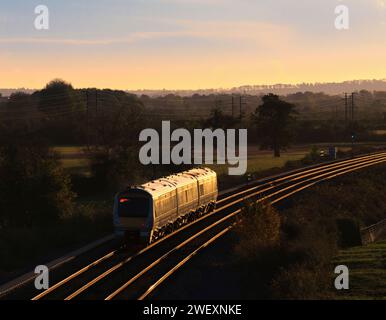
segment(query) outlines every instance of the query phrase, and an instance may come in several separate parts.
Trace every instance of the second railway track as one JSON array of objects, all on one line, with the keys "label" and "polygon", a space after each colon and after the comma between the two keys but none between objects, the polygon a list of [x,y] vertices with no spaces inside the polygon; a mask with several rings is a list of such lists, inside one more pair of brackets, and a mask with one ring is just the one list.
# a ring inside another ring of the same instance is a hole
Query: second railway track
[{"label": "second railway track", "polygon": [[144,299],[153,294],[155,289],[169,278],[176,271],[185,264],[201,250],[226,233],[230,230],[246,199],[276,203],[317,183],[351,172],[374,165],[386,162],[386,153],[379,153],[327,164],[290,173],[255,184],[245,189],[225,196],[217,201],[217,209],[168,235],[156,242],[132,254],[121,250],[115,250],[101,257],[55,284],[45,291],[35,296],[31,300],[50,299],[63,299],[67,300],[76,299]]}]

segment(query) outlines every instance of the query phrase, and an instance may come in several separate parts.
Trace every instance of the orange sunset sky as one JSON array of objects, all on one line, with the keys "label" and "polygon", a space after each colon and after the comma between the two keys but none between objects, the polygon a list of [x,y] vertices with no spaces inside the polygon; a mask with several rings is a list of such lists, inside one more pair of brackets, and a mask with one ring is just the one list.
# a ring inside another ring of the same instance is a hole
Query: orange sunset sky
[{"label": "orange sunset sky", "polygon": [[[326,0],[303,1],[295,0],[260,1],[244,0],[233,1],[227,0],[133,0],[57,1],[50,0],[45,2],[49,10],[49,30],[36,30],[34,26],[34,9],[40,1],[25,0],[0,4],[0,88],[40,88],[53,78],[61,78],[72,83],[76,87],[91,87],[125,89],[176,89],[225,88],[248,84],[261,84],[342,81],[356,79],[386,79],[386,10],[384,0],[354,0],[348,1]],[[336,16],[334,9],[342,3],[350,9],[350,30],[337,30],[334,24]]]}]

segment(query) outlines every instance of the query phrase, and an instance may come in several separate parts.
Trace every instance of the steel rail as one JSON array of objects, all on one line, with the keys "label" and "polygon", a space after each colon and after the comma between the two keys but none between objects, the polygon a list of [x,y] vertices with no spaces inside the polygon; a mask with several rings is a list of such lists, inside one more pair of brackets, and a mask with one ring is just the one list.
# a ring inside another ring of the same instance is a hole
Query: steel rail
[{"label": "steel rail", "polygon": [[[265,192],[284,184],[288,183],[288,179],[292,177],[300,177],[309,176],[317,172],[322,172],[332,167],[341,167],[351,163],[363,162],[366,159],[374,159],[379,158],[386,154],[386,153],[378,153],[376,154],[355,158],[317,167],[318,168],[307,169],[296,173],[275,178],[271,181],[265,182],[261,185],[253,187],[231,195],[219,200],[217,203],[221,203],[240,195],[248,193],[254,190],[260,189],[267,185],[271,186],[247,197],[239,199],[214,210],[213,212],[203,216],[196,220],[178,229],[174,232],[149,245],[135,254],[125,259],[115,266],[106,271],[89,283],[90,285],[86,287],[84,286],[78,290],[76,295],[71,295],[67,298],[72,299],[86,289],[117,269],[126,264],[135,258],[179,233],[197,223],[224,210],[225,209],[246,199],[254,196],[257,194]],[[114,250],[67,277],[40,294],[32,298],[32,300],[39,300],[78,276],[91,269],[102,262],[113,256],[118,250]],[[272,185],[278,181],[285,181],[284,183],[277,185]]]},{"label": "steel rail", "polygon": [[[84,292],[92,286],[112,273],[126,264],[135,257],[139,255],[141,252],[138,254],[128,258],[107,270],[91,281],[87,283],[77,290],[70,295],[65,298],[65,300],[71,300],[78,296]],[[126,287],[136,280],[142,275],[160,262],[166,257],[175,251],[176,248],[180,246],[180,245],[174,248],[168,252],[159,259],[157,259],[155,264],[153,263],[138,274],[134,277],[129,280]],[[272,186],[271,183],[267,183],[271,186],[240,199],[234,201],[221,207],[221,210],[221,211],[238,203],[252,197],[256,196],[256,195],[270,190],[279,186]],[[202,230],[196,234],[196,236],[191,237],[189,242],[196,238],[199,235],[213,227],[217,225],[217,222]],[[300,177],[296,178],[292,180],[298,180],[305,177],[312,175],[312,173],[308,174],[304,174]],[[218,210],[201,218],[207,218],[207,217],[216,213],[220,210]],[[386,159],[386,154],[381,156],[376,156],[376,159],[381,158]],[[355,161],[356,164],[358,162],[363,163],[363,158],[359,161]],[[227,219],[234,215],[231,214],[225,217]],[[322,172],[326,171],[325,169],[321,169],[317,172]],[[339,162],[336,167],[342,167]],[[284,192],[287,188],[291,188],[291,186],[283,189]],[[272,196],[276,194],[280,192],[275,192]],[[338,171],[343,169],[339,169],[332,172]],[[280,185],[288,183],[289,182],[285,182]],[[224,218],[218,221],[224,221]],[[366,159],[369,157],[363,157]],[[303,181],[299,183],[305,183]],[[185,227],[192,225],[190,224]],[[184,245],[186,244],[184,240]],[[329,172],[325,173],[328,174]]]},{"label": "steel rail", "polygon": [[[169,278],[173,274],[190,260],[202,250],[221,237],[231,230],[235,224],[230,225],[232,226],[227,227],[218,233],[196,249],[179,262],[147,289],[137,300],[143,300],[151,294],[155,289]],[[350,172],[356,171],[360,169],[382,163],[386,161],[386,160],[375,161],[371,163],[367,163],[361,166],[357,166],[353,169],[346,170],[338,173],[318,180],[298,188],[291,192],[287,193],[281,197],[271,202],[273,204],[291,196],[292,195],[323,181],[325,181]]]}]

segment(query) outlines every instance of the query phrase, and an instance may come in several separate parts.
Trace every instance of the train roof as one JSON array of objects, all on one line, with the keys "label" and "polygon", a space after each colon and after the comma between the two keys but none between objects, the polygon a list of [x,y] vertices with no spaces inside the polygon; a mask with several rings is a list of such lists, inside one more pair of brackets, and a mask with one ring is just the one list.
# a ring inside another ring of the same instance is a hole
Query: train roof
[{"label": "train roof", "polygon": [[216,172],[208,168],[196,168],[190,170],[172,175],[155,180],[146,183],[139,186],[131,188],[134,189],[141,189],[149,193],[153,197],[157,197],[163,194],[170,192],[174,190],[178,187],[186,185],[199,180],[216,177]]}]

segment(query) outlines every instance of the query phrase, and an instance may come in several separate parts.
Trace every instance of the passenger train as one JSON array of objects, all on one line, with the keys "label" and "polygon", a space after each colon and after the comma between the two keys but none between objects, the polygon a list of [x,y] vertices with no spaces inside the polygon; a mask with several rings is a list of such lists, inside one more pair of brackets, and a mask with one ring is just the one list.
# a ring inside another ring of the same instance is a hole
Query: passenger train
[{"label": "passenger train", "polygon": [[148,243],[152,243],[161,237],[211,211],[214,210],[218,194],[217,177],[216,172],[208,168],[197,168],[146,183],[140,186],[130,187],[120,192],[116,195],[114,203],[113,218],[115,233],[120,236],[124,235],[126,239],[140,238]]}]

